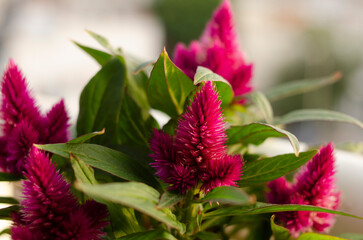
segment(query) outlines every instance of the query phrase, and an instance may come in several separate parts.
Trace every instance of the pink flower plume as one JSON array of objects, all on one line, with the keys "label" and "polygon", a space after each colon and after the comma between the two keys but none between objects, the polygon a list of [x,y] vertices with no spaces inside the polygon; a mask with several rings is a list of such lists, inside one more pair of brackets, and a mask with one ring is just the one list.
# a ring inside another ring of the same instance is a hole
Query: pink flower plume
[{"label": "pink flower plume", "polygon": [[208,23],[199,41],[192,41],[188,48],[181,43],[178,43],[174,51],[174,55],[173,59],[176,65],[182,69],[192,80],[198,66],[203,66],[220,75],[230,82],[236,97],[247,93],[251,91],[250,81],[252,77],[253,68],[253,64],[246,64],[243,54],[239,49],[237,36],[234,25],[233,16],[230,3],[228,0],[224,0],[217,10],[214,13],[212,18]]},{"label": "pink flower plume", "polygon": [[[285,178],[276,179],[268,184],[270,191],[267,196],[269,202],[279,204],[304,204],[327,208],[334,210],[338,209],[340,195],[336,188],[335,168],[334,166],[335,160],[333,152],[333,146],[331,143],[326,146],[322,147],[318,153],[303,167],[299,171],[295,176],[293,185],[285,181]],[[300,232],[305,232],[315,230],[319,232],[326,232],[334,223],[334,215],[327,213],[300,211],[298,212],[278,213],[276,216],[279,221],[283,222],[290,231],[294,237],[298,236]]]}]

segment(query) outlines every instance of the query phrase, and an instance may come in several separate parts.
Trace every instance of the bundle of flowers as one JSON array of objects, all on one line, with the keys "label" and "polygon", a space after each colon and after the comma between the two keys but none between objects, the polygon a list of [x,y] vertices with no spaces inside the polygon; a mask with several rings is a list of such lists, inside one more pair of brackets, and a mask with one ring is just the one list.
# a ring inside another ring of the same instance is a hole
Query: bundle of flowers
[{"label": "bundle of flowers", "polygon": [[[305,239],[342,239],[325,234],[333,225],[336,214],[359,218],[353,215],[339,211],[340,193],[336,186],[334,148],[332,143],[323,144],[321,148],[300,152],[298,138],[281,127],[292,122],[318,120],[341,121],[363,127],[361,122],[342,113],[318,109],[296,110],[284,116],[274,117],[270,101],[316,89],[338,80],[340,74],[313,80],[290,83],[262,93],[252,89],[253,64],[247,62],[238,45],[230,3],[226,0],[217,8],[200,38],[189,45],[177,44],[171,60],[164,49],[157,62],[141,63],[112,47],[105,38],[95,33],[89,32],[106,50],[101,51],[76,43],[100,64],[100,70],[85,87],[80,97],[80,108],[76,127],[76,137],[71,137],[69,119],[63,99],[44,115],[41,114],[18,66],[11,59],[3,75],[1,86],[1,122],[0,155],[1,181],[21,181],[23,189],[20,201],[13,198],[0,198],[1,201],[12,205],[0,210],[0,218],[13,220],[12,228],[6,231],[15,240],[52,239],[231,239]],[[274,156],[259,155],[252,152],[249,146],[262,144],[267,138],[286,137],[291,143],[292,153]],[[161,127],[152,114],[156,110],[168,115],[170,120]]]}]

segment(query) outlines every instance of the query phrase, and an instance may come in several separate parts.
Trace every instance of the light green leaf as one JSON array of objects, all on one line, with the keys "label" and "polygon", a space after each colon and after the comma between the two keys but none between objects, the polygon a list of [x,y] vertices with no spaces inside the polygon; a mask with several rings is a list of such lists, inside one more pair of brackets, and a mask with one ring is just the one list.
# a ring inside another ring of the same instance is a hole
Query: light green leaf
[{"label": "light green leaf", "polygon": [[14,199],[16,198],[8,197],[0,197],[0,203],[5,204],[19,204],[18,200]]},{"label": "light green leaf", "polygon": [[291,234],[290,234],[289,230],[283,227],[278,225],[274,222],[275,218],[275,215],[273,215],[272,214],[270,222],[271,226],[272,233],[273,231],[274,240],[292,240]]},{"label": "light green leaf", "polygon": [[92,37],[103,47],[107,50],[108,50],[113,54],[117,53],[118,52],[114,49],[106,38],[96,33],[89,30],[86,30],[87,33]]},{"label": "light green leaf", "polygon": [[251,215],[269,213],[283,212],[296,211],[305,211],[322,212],[346,216],[363,220],[363,218],[358,216],[343,212],[315,206],[308,205],[288,204],[271,204],[259,202],[254,205],[250,206],[230,206],[222,208],[219,208],[213,211],[207,212],[204,216],[206,219],[219,216],[219,217],[224,216],[230,216]]},{"label": "light green leaf", "polygon": [[148,84],[147,90],[147,94],[151,107],[158,110],[162,111],[166,113],[171,117],[175,117],[179,115],[183,112],[184,104],[189,94],[196,88],[191,80],[177,67],[173,64],[168,55],[165,49],[161,54],[158,60],[155,64],[150,77]]},{"label": "light green leaf", "polygon": [[85,134],[78,137],[67,142],[70,143],[83,143],[92,138],[96,136],[101,135],[105,133],[105,129],[100,130],[102,131],[98,131],[90,133]]},{"label": "light green leaf", "polygon": [[300,94],[316,90],[318,89],[334,83],[341,79],[342,75],[340,72],[337,72],[332,75],[331,76],[313,79],[306,79],[298,81],[291,81],[289,82],[276,87],[269,90],[265,93],[266,97],[271,101],[273,101]]},{"label": "light green leaf", "polygon": [[289,113],[279,118],[275,121],[275,124],[287,124],[296,122],[307,121],[332,121],[343,122],[353,124],[358,126],[363,129],[363,123],[355,118],[352,117],[348,115],[338,112],[328,110],[320,109],[303,109],[301,110],[296,110]]},{"label": "light green leaf", "polygon": [[341,237],[345,239],[354,240],[362,240],[363,238],[363,234],[355,233],[342,233],[344,234],[340,234],[339,237]]},{"label": "light green leaf", "polygon": [[285,175],[290,172],[295,170],[304,164],[312,158],[318,151],[314,150],[313,151],[301,152],[297,158],[294,154],[286,154],[254,161],[246,164],[241,179],[237,184],[241,187],[249,186],[271,181]]},{"label": "light green leaf", "polygon": [[347,240],[344,238],[342,238],[334,236],[321,234],[310,232],[302,234],[299,238],[298,236],[298,240]]},{"label": "light green leaf", "polygon": [[38,148],[61,156],[66,158],[70,158],[70,153],[79,158],[87,164],[91,166],[102,170],[124,179],[131,181],[143,182],[152,186],[158,189],[162,189],[160,185],[153,174],[153,170],[147,165],[141,165],[139,162],[128,155],[122,152],[98,145],[83,143],[85,144],[67,143],[63,144],[34,145]]},{"label": "light green leaf", "polygon": [[101,66],[105,64],[111,59],[112,55],[109,54],[105,52],[95,49],[85,46],[74,41],[75,44],[85,52],[88,54],[98,62]]},{"label": "light green leaf", "polygon": [[170,207],[176,204],[185,198],[185,196],[177,192],[167,191],[164,193],[163,193],[161,197],[157,206],[159,209],[166,208]]},{"label": "light green leaf", "polygon": [[227,131],[228,138],[227,145],[238,144],[236,143],[241,143],[245,145],[251,144],[258,145],[264,142],[267,138],[272,137],[287,137],[292,145],[295,155],[298,156],[299,154],[299,141],[294,135],[287,131],[274,126],[262,123],[251,123],[251,124],[240,126],[231,126]]},{"label": "light green leaf", "polygon": [[213,81],[216,85],[217,91],[222,101],[222,107],[229,105],[233,99],[234,95],[232,87],[228,81],[221,76],[213,72],[209,69],[204,67],[199,66],[194,77],[194,85],[197,85],[203,82],[208,81]]},{"label": "light green leaf", "polygon": [[22,176],[9,173],[0,172],[0,181],[18,181],[22,179]]},{"label": "light green leaf", "polygon": [[113,183],[93,185],[87,185],[80,183],[76,185],[77,188],[85,193],[90,196],[100,198],[104,200],[123,205],[137,210],[154,218],[183,233],[185,232],[185,225],[181,223],[177,220],[175,215],[168,209],[158,209],[157,206],[159,199],[160,195],[158,191],[145,184],[141,183],[133,182],[126,182],[124,183]]},{"label": "light green leaf", "polygon": [[243,191],[242,190],[235,187],[227,186],[223,186],[221,187],[217,187],[215,188],[206,195],[202,200],[202,201],[207,202],[217,202],[221,203],[232,204],[243,205],[251,203],[250,200],[249,196]]},{"label": "light green leaf", "polygon": [[71,163],[75,176],[78,181],[80,181],[85,184],[97,184],[97,180],[95,178],[94,174],[94,170],[82,160],[78,157],[72,153],[70,151],[70,155],[69,153]]},{"label": "light green leaf", "polygon": [[254,92],[248,95],[250,99],[259,110],[261,113],[266,123],[271,124],[273,121],[273,111],[270,103],[266,97],[265,95],[264,95],[260,92]]},{"label": "light green leaf", "polygon": [[153,230],[145,232],[141,232],[128,235],[117,239],[118,240],[160,240],[177,240],[174,236],[164,230],[160,229],[156,230]]}]

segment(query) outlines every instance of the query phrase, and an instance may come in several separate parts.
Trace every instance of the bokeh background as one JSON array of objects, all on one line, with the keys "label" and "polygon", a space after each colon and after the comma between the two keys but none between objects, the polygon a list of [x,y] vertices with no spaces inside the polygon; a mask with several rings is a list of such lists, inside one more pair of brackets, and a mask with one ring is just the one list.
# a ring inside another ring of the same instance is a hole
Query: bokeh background
[{"label": "bokeh background", "polygon": [[[120,47],[126,52],[146,61],[155,61],[165,45],[171,56],[176,41],[188,43],[193,39],[197,39],[215,7],[219,4],[220,0],[78,0],[0,0],[0,72],[4,70],[10,57],[13,58],[24,72],[41,108],[45,111],[60,98],[64,98],[74,123],[77,117],[79,96],[82,89],[88,81],[99,69],[98,64],[75,46],[74,41],[87,45],[98,47],[97,43],[84,31],[88,29],[107,37],[113,45]],[[306,108],[324,108],[344,112],[363,121],[363,1],[357,0],[307,0],[303,1],[291,0],[258,0],[232,0],[240,45],[249,62],[253,62],[255,67],[253,85],[255,89],[263,91],[279,83],[307,78],[326,76],[340,70],[343,74],[342,80],[335,85],[307,94],[287,99],[273,104],[275,114],[280,115],[295,109]],[[302,141],[311,144],[325,143],[332,140],[338,147],[352,149],[362,153],[362,130],[347,124],[311,122],[291,125],[287,127]],[[2,187],[0,191],[4,192],[6,187]]]}]

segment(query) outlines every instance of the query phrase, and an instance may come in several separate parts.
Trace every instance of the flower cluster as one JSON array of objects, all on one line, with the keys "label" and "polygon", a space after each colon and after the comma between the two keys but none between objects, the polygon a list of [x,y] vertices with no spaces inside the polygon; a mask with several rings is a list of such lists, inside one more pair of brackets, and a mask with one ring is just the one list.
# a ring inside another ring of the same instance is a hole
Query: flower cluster
[{"label": "flower cluster", "polygon": [[[333,154],[333,147],[331,143],[326,146],[321,148],[311,161],[296,174],[293,185],[286,181],[285,177],[280,178],[273,181],[268,184],[270,191],[267,195],[268,200],[270,203],[281,204],[304,204],[327,208],[334,210],[338,209],[340,193],[336,191],[335,180],[335,173],[334,164],[335,160]],[[334,215],[328,213],[316,212],[299,211],[297,212],[293,212],[277,213],[276,216],[279,221],[283,222],[290,231],[293,236],[298,236],[300,232],[312,231],[314,229],[320,232],[327,231],[334,221]]]},{"label": "flower cluster", "polygon": [[183,193],[188,189],[195,187],[201,180],[202,184],[201,189],[206,192],[218,186],[237,186],[236,181],[240,180],[243,162],[240,155],[228,155],[225,143],[226,138],[225,127],[220,106],[221,102],[210,80],[197,92],[187,110],[183,113],[176,129],[176,134],[174,138],[161,131],[155,130],[150,145],[153,152],[151,156],[155,161],[151,164],[156,170],[156,174],[165,182],[171,185],[171,189],[179,189]]},{"label": "flower cluster", "polygon": [[251,64],[247,64],[242,53],[239,49],[237,36],[234,27],[233,16],[230,3],[228,0],[224,0],[220,7],[215,11],[212,18],[207,24],[206,28],[198,41],[192,41],[188,47],[180,43],[176,45],[173,59],[176,65],[180,68],[192,79],[198,66],[203,66],[220,75],[230,82],[236,97],[247,93],[251,91],[250,81],[252,77],[253,65]]},{"label": "flower cluster", "polygon": [[93,239],[98,240],[103,233],[102,230],[107,224],[105,220],[107,213],[105,206],[93,201],[87,201],[84,205],[80,205],[70,191],[70,186],[56,169],[56,167],[44,153],[37,149],[33,148],[30,154],[25,167],[25,176],[28,179],[23,183],[24,187],[23,193],[24,199],[21,203],[22,208],[20,214],[14,214],[14,218],[15,226],[12,227],[12,239],[17,240],[32,239],[37,240],[41,239],[48,240],[52,239],[65,240],[73,239],[82,240],[86,240]]},{"label": "flower cluster", "polygon": [[0,110],[2,120],[1,127],[3,134],[0,138],[0,170],[11,173],[20,174],[24,171],[24,163],[31,148],[34,143],[55,143],[66,142],[68,139],[68,122],[69,118],[65,109],[63,100],[53,106],[51,110],[44,116],[41,115],[39,110],[29,92],[25,79],[18,68],[11,59],[9,65],[3,76],[3,81],[1,85],[2,100]]}]

